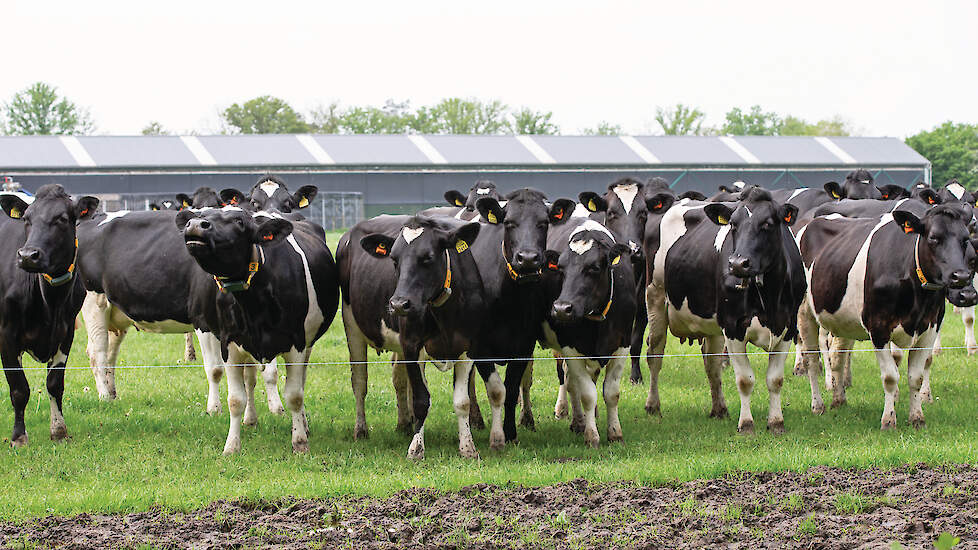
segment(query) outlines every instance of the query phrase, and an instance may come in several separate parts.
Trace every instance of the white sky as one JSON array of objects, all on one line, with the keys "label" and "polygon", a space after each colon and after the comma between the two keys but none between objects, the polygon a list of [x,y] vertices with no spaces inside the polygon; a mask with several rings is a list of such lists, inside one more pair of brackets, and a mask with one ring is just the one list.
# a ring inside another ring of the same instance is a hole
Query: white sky
[{"label": "white sky", "polygon": [[783,1],[556,2],[496,0],[492,2],[436,1],[329,2],[214,0],[146,2],[0,0],[0,101],[37,80],[56,84],[67,97],[91,109],[100,133],[135,134],[152,119],[172,130],[216,131],[221,107],[266,93],[281,97],[301,111],[335,100],[344,105],[381,105],[385,99],[410,100],[415,107],[450,96],[498,98],[510,105],[550,110],[566,135],[608,119],[631,133],[655,133],[654,108],[683,102],[705,110],[709,124],[719,124],[728,108],[759,104],[765,109],[813,120],[842,114],[868,135],[906,136],[948,120],[978,123],[978,2],[860,1],[787,2]]}]

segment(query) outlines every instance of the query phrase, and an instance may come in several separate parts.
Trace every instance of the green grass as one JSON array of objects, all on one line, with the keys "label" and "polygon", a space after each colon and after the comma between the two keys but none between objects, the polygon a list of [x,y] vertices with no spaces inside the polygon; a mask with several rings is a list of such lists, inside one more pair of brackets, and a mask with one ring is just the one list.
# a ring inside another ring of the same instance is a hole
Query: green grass
[{"label": "green grass", "polygon": [[[871,353],[854,354],[854,382],[845,407],[818,417],[811,415],[808,379],[791,376],[793,356],[788,359],[783,393],[786,434],[776,438],[764,430],[768,406],[761,357],[753,357],[758,381],[752,405],[758,434],[744,437],[735,433],[739,402],[731,369],[723,371],[725,393],[732,419],[709,420],[710,397],[698,349],[671,340],[667,353],[690,353],[689,357],[667,358],[661,377],[663,418],[647,418],[644,409],[647,386],[630,386],[626,371],[620,410],[626,444],[606,444],[603,409],[599,421],[603,445],[596,451],[585,448],[582,437],[569,431],[567,422],[552,418],[556,384],[552,359],[539,349],[532,396],[538,431],[520,430],[520,444],[496,453],[488,449],[488,431],[474,433],[483,460],[471,461],[458,458],[456,422],[450,400],[450,376],[428,367],[433,397],[426,432],[426,459],[418,465],[405,458],[410,438],[394,431],[396,413],[389,366],[379,363],[370,369],[368,404],[369,440],[352,441],[354,407],[348,368],[343,365],[311,366],[305,391],[311,428],[311,454],[296,457],[291,451],[289,418],[269,415],[259,380],[259,426],[244,429],[240,455],[221,457],[228,424],[226,408],[215,418],[203,414],[207,385],[201,368],[120,369],[117,374],[118,400],[99,402],[89,369],[70,370],[66,383],[65,414],[71,441],[55,444],[48,440],[48,407],[43,370],[28,371],[33,395],[26,412],[31,444],[25,449],[0,448],[0,519],[19,519],[48,514],[137,511],[156,505],[183,511],[223,498],[269,499],[360,494],[380,496],[410,487],[425,486],[448,490],[475,483],[540,485],[583,477],[593,481],[628,480],[657,483],[712,477],[739,470],[800,470],[822,464],[845,467],[894,466],[906,463],[972,462],[978,451],[978,390],[973,361],[963,350],[948,350],[934,361],[933,387],[937,402],[925,406],[927,428],[918,432],[906,424],[908,404],[905,367],[902,371],[897,430],[881,434],[879,427],[883,398],[878,369]],[[175,365],[182,356],[183,335],[153,335],[131,331],[119,357],[122,365]],[[315,348],[312,361],[343,361],[348,358],[339,317]],[[964,336],[960,319],[949,310],[944,336],[945,346],[960,346]],[[69,365],[87,366],[84,331],[78,331]],[[8,437],[13,415],[4,396],[0,427]],[[38,365],[25,356],[25,366]]]}]

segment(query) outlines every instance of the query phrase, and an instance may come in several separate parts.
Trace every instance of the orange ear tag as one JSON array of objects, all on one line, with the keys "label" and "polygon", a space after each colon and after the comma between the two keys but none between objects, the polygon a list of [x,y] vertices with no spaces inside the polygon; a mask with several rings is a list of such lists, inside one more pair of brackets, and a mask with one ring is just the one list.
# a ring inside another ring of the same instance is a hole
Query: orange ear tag
[{"label": "orange ear tag", "polygon": [[268,235],[264,235],[263,238],[264,241],[270,241],[274,239],[273,235],[269,234]]},{"label": "orange ear tag", "polygon": [[905,222],[904,227],[904,232],[908,234],[914,231],[913,230],[913,229],[910,223],[911,222]]},{"label": "orange ear tag", "polygon": [[563,218],[564,214],[564,210],[562,208],[561,210],[555,213],[554,216],[555,219],[560,220]]},{"label": "orange ear tag", "polygon": [[378,244],[375,250],[376,255],[377,254],[386,256],[387,252],[386,247],[382,244]]}]

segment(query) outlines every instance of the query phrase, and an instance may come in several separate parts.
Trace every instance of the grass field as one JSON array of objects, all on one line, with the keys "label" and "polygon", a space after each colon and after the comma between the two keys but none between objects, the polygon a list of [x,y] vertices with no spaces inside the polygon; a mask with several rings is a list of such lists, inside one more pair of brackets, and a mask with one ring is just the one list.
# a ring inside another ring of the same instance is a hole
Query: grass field
[{"label": "grass field", "polygon": [[[878,369],[870,352],[853,355],[854,382],[847,406],[816,418],[810,414],[808,380],[790,375],[793,357],[788,360],[783,398],[786,434],[776,438],[762,429],[768,405],[759,356],[753,361],[761,383],[755,390],[753,411],[760,430],[753,436],[736,434],[738,400],[731,368],[724,371],[724,388],[732,419],[709,420],[709,392],[697,348],[671,341],[667,353],[692,353],[689,357],[667,358],[661,377],[663,418],[648,418],[643,408],[647,387],[624,384],[620,410],[625,442],[588,450],[580,435],[569,432],[567,421],[554,421],[552,410],[557,384],[552,360],[538,350],[533,397],[537,431],[520,430],[520,444],[496,453],[488,449],[488,431],[475,432],[481,462],[458,458],[456,423],[450,400],[450,376],[428,368],[433,397],[426,432],[426,459],[418,464],[405,459],[409,438],[394,430],[396,416],[389,365],[372,366],[368,399],[369,440],[352,441],[354,407],[347,366],[311,366],[305,391],[311,430],[309,455],[297,456],[291,452],[289,417],[269,415],[260,382],[258,392],[259,425],[243,431],[241,454],[222,457],[228,422],[225,402],[220,416],[205,416],[206,382],[201,368],[120,369],[117,374],[118,400],[100,403],[88,368],[71,370],[66,379],[65,415],[71,440],[57,445],[48,440],[48,402],[41,369],[28,372],[33,395],[26,414],[31,444],[24,449],[0,448],[0,518],[13,520],[48,514],[137,511],[158,504],[173,510],[187,510],[221,498],[317,497],[351,493],[381,496],[408,487],[427,486],[448,490],[475,483],[542,485],[581,477],[597,481],[623,479],[652,483],[715,476],[735,470],[801,470],[818,464],[851,467],[892,466],[908,462],[973,463],[978,449],[978,383],[973,360],[962,350],[949,350],[936,359],[932,380],[936,402],[925,407],[928,428],[917,432],[907,425],[906,371],[903,367],[897,429],[884,434],[878,430],[883,398]],[[182,356],[183,336],[130,333],[120,356],[120,365],[175,365]],[[311,361],[343,361],[348,358],[339,317],[316,346]],[[944,332],[944,346],[961,346],[964,337],[960,318],[949,313]],[[77,332],[69,366],[87,366],[84,331]],[[4,397],[0,427],[8,435],[13,414]],[[603,411],[598,426],[605,439]],[[38,366],[25,355],[25,366]]]}]

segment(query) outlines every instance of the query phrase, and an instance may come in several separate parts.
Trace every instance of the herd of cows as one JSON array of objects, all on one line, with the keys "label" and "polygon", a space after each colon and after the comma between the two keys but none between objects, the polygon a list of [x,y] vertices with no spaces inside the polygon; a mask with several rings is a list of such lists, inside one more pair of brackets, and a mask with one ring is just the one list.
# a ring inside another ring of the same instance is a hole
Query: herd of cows
[{"label": "herd of cows", "polygon": [[[809,376],[813,413],[824,413],[819,378],[833,391],[832,407],[844,404],[852,342],[872,341],[885,395],[881,428],[894,428],[900,359],[907,357],[911,425],[924,426],[922,403],[930,399],[929,372],[947,301],[963,309],[969,354],[978,350],[973,336],[976,256],[975,197],[954,180],[941,188],[876,186],[869,171],[857,170],[823,188],[767,190],[737,182],[709,198],[695,192],[676,194],[663,179],[619,179],[602,194],[583,191],[575,201],[524,188],[502,196],[491,181],[478,181],[467,194],[446,192],[450,206],[430,208],[415,215],[383,215],[359,223],[340,238],[334,259],[321,228],[298,213],[317,195],[314,185],[290,193],[282,179],[264,175],[249,193],[204,188],[147,211],[100,212],[96,197],[71,198],[58,184],[41,187],[30,204],[15,195],[1,195],[0,257],[0,353],[14,411],[13,446],[28,444],[24,415],[30,392],[20,361],[24,351],[46,364],[52,440],[68,435],[62,409],[65,369],[79,311],[86,322],[88,354],[100,399],[115,398],[114,366],[128,327],[153,332],[196,333],[209,385],[207,412],[220,412],[219,381],[227,371],[230,425],[224,453],[241,449],[241,426],[256,423],[255,386],[260,370],[272,412],[292,414],[292,450],[309,451],[303,396],[309,355],[340,307],[348,346],[356,411],[354,438],[366,438],[367,348],[391,351],[399,428],[413,434],[407,456],[424,458],[424,424],[431,402],[424,364],[451,372],[461,455],[478,457],[471,430],[483,422],[473,382],[476,371],[484,381],[491,414],[490,445],[495,450],[518,438],[517,424],[533,428],[530,398],[533,352],[538,344],[554,352],[560,385],[555,414],[571,417],[571,428],[597,447],[598,376],[603,369],[608,442],[624,439],[618,416],[621,377],[629,365],[631,382],[642,382],[641,349],[648,326],[649,414],[661,414],[658,383],[668,332],[683,340],[699,340],[712,398],[711,417],[729,415],[721,388],[723,364],[731,364],[741,401],[738,431],[753,431],[750,400],[755,382],[746,347],[748,342],[768,352],[769,431],[784,431],[780,395],[789,345],[798,342],[794,372]],[[281,399],[277,387],[279,357],[287,376]]]}]

